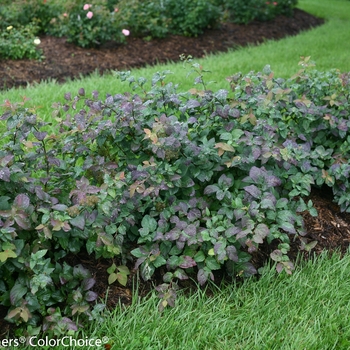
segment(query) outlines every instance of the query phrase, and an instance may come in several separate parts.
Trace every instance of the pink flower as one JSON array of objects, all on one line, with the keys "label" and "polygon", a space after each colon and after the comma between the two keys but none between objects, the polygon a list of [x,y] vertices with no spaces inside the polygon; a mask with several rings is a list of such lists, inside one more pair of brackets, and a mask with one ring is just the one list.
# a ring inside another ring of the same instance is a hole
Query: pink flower
[{"label": "pink flower", "polygon": [[93,6],[90,4],[85,4],[83,8],[85,10],[87,10],[91,7]]},{"label": "pink flower", "polygon": [[87,18],[91,19],[93,16],[93,12],[89,11],[86,16],[87,16]]},{"label": "pink flower", "polygon": [[63,17],[68,17],[68,15],[69,14],[65,13],[64,12]]},{"label": "pink flower", "polygon": [[123,29],[122,32],[125,36],[128,36],[130,33],[130,31],[126,29]]},{"label": "pink flower", "polygon": [[114,12],[118,12],[119,10],[120,9],[116,8],[115,7]]},{"label": "pink flower", "polygon": [[275,7],[278,3],[277,2],[273,2],[273,4]]}]

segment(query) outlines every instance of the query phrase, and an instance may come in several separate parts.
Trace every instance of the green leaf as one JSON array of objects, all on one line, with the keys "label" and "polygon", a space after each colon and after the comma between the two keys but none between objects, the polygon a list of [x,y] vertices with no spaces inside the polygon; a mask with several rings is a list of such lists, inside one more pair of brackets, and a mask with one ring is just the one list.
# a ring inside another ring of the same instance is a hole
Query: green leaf
[{"label": "green leaf", "polygon": [[4,262],[9,258],[16,258],[17,256],[15,252],[11,250],[6,250],[2,252],[0,252],[0,262]]},{"label": "green leaf", "polygon": [[39,289],[40,288],[45,289],[48,285],[52,284],[52,278],[45,274],[41,274],[33,276],[30,282],[31,290],[31,292],[34,296]]},{"label": "green leaf", "polygon": [[131,254],[137,258],[139,258],[143,257],[148,256],[148,253],[146,253],[140,250],[142,249],[139,248],[137,248],[133,250],[132,249]]},{"label": "green leaf", "polygon": [[130,271],[127,266],[122,265],[117,267],[118,271],[124,274],[129,275],[130,273]]},{"label": "green leaf", "polygon": [[143,228],[148,229],[149,232],[154,232],[157,228],[157,221],[153,218],[148,215],[145,215],[142,220],[141,223],[141,224]]},{"label": "green leaf", "polygon": [[158,268],[161,266],[165,265],[166,263],[166,259],[164,259],[164,257],[160,255],[158,256],[157,257],[153,262],[152,262],[155,267]]},{"label": "green leaf", "polygon": [[155,269],[154,265],[152,264],[147,260],[141,264],[141,277],[146,281],[150,279],[154,273]]},{"label": "green leaf", "polygon": [[198,251],[194,257],[194,259],[197,263],[199,262],[203,262],[205,260],[205,256],[204,252],[200,250],[201,251]]},{"label": "green leaf", "polygon": [[113,284],[117,279],[118,278],[117,273],[111,273],[108,278],[108,284]]},{"label": "green leaf", "polygon": [[236,141],[244,134],[244,131],[241,129],[235,129],[231,131],[232,139]]},{"label": "green leaf", "polygon": [[6,196],[2,196],[1,198],[0,196],[0,210],[5,211],[5,210],[9,210],[11,206],[10,205],[8,202],[10,198],[11,197]]},{"label": "green leaf", "polygon": [[221,268],[221,266],[214,257],[208,256],[205,260],[206,266],[211,270],[217,270]]},{"label": "green leaf", "polygon": [[140,228],[139,231],[141,237],[145,237],[149,235],[150,232],[148,228],[142,227],[144,228]]},{"label": "green leaf", "polygon": [[232,136],[231,133],[225,132],[221,134],[220,137],[221,140],[228,140],[226,141],[232,140]]},{"label": "green leaf", "polygon": [[110,274],[111,274],[116,270],[117,266],[113,263],[107,270],[107,273]]},{"label": "green leaf", "polygon": [[128,277],[126,277],[128,276],[122,273],[117,273],[117,279],[120,284],[124,286],[126,286]]}]

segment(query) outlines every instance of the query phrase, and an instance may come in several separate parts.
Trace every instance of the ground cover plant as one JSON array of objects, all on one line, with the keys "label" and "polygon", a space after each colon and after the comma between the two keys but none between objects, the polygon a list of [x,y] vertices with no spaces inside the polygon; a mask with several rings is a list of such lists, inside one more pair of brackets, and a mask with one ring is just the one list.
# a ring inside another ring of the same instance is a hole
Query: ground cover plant
[{"label": "ground cover plant", "polygon": [[[80,88],[77,95],[65,94],[65,102],[56,104],[54,115],[59,133],[48,132],[35,110],[9,101],[5,103],[6,112],[1,116],[7,127],[1,154],[1,230],[2,234],[1,271],[2,303],[10,309],[6,319],[15,323],[29,335],[42,330],[57,334],[77,329],[77,321],[98,319],[103,306],[90,304],[98,297],[93,291],[94,279],[82,266],[69,266],[65,260],[66,254],[86,251],[98,258],[110,259],[110,281],[125,284],[130,268],[137,269],[144,280],[150,280],[157,269],[162,271],[164,283],[157,287],[161,299],[160,310],[175,303],[177,281],[195,277],[200,285],[214,279],[214,272],[224,267],[233,276],[252,276],[257,270],[250,262],[250,256],[265,242],[271,245],[271,259],[275,261],[277,270],[290,274],[294,267],[288,256],[290,237],[300,238],[305,233],[301,213],[307,211],[316,216],[312,202],[302,200],[311,192],[311,185],[332,187],[336,200],[345,212],[349,208],[348,181],[349,75],[336,70],[325,72],[314,71],[308,57],[300,62],[301,70],[290,79],[276,78],[268,66],[262,73],[238,74],[229,78],[233,94],[230,98],[226,90],[208,91],[203,68],[189,61],[196,76],[194,88],[186,93],[177,93],[177,87],[167,80],[167,72],[157,72],[148,86],[145,79],[135,79],[128,73],[119,73],[118,77],[131,85],[135,93],[109,95],[101,100],[96,90],[90,98],[84,88]],[[304,242],[304,249],[310,249],[308,242]]]}]

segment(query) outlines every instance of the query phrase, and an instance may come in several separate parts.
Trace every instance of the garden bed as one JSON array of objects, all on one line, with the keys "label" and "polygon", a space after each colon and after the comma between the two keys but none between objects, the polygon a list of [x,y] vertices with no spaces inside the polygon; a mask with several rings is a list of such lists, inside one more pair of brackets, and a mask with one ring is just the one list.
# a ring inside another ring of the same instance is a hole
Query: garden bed
[{"label": "garden bed", "polygon": [[171,61],[178,61],[180,54],[191,55],[195,58],[204,57],[209,53],[224,52],[232,48],[254,44],[273,39],[277,40],[287,36],[292,36],[316,26],[323,24],[323,20],[298,9],[294,9],[294,17],[279,16],[270,22],[253,22],[248,25],[243,25],[228,23],[222,24],[220,28],[207,30],[201,35],[197,37],[181,37],[173,35],[163,39],[156,39],[149,41],[131,36],[127,38],[127,44],[118,44],[111,42],[97,49],[85,49],[66,42],[65,38],[61,38],[46,36],[41,38],[41,43],[38,47],[43,50],[45,60],[39,61],[25,59],[19,60],[0,60],[0,89],[23,86],[45,80],[54,79],[58,82],[63,82],[70,78],[74,78],[87,75],[97,70],[101,73],[111,70],[122,70]]}]

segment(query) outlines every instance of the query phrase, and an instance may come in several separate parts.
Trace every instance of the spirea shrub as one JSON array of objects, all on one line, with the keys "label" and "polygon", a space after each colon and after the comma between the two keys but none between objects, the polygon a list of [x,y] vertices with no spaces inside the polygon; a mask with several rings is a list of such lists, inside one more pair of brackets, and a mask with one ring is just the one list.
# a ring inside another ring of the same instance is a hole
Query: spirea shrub
[{"label": "spirea shrub", "polygon": [[253,276],[258,268],[250,263],[251,255],[262,247],[273,243],[270,256],[279,272],[292,273],[293,264],[288,257],[290,239],[298,239],[305,234],[301,213],[305,211],[318,215],[311,201],[304,200],[310,193],[312,186],[331,186],[336,200],[344,211],[349,211],[350,134],[349,127],[350,76],[335,70],[324,72],[311,69],[307,58],[301,61],[302,69],[294,76],[287,80],[276,77],[267,65],[262,73],[237,74],[229,78],[231,90],[209,90],[203,79],[204,71],[198,64],[192,64],[196,87],[185,93],[179,93],[176,86],[167,80],[167,72],[156,73],[149,84],[144,78],[134,78],[127,72],[116,72],[117,77],[131,85],[134,92],[109,94],[103,97],[96,91],[88,92],[81,88],[76,95],[66,92],[63,103],[54,104],[53,118],[57,125],[53,133],[34,110],[17,103],[5,102],[1,119],[6,125],[0,153],[0,302],[8,308],[7,319],[29,334],[42,324],[41,330],[58,334],[78,329],[80,322],[101,318],[102,304],[94,305],[98,296],[93,290],[94,280],[84,266],[70,266],[66,257],[70,254],[89,253],[92,259],[105,258],[111,262],[109,283],[126,283],[129,272],[125,265],[138,270],[143,280],[150,280],[157,269],[163,274],[164,283],[157,287],[161,298],[160,309],[174,304],[177,281],[195,277],[200,285],[214,279],[215,271],[221,269],[234,276]]}]

